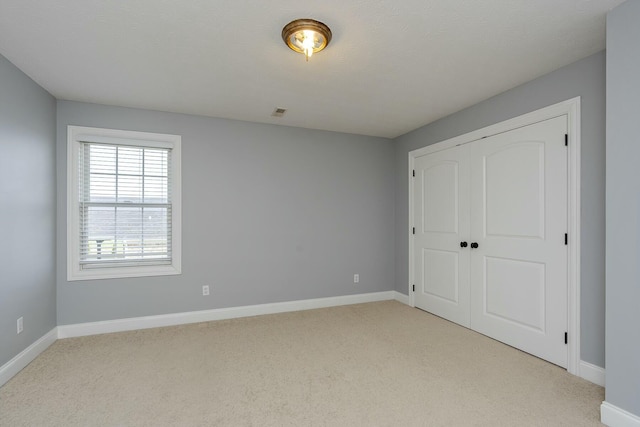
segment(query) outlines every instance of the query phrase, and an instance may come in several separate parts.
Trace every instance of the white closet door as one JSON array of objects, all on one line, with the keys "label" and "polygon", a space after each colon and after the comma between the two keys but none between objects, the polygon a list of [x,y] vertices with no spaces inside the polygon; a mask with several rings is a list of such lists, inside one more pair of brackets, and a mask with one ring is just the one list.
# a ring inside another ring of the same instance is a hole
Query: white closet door
[{"label": "white closet door", "polygon": [[471,250],[471,328],[482,333],[563,367],[567,367],[567,349],[564,339],[567,323],[567,247],[564,242],[567,229],[567,149],[564,142],[568,119],[563,116],[483,139],[470,144],[471,188],[471,241],[479,246]]},{"label": "white closet door", "polygon": [[466,147],[456,147],[416,158],[414,164],[415,169],[414,190],[413,196],[415,233],[414,240],[414,254],[415,306],[464,326],[469,326],[469,247],[462,248],[460,243],[464,241],[468,242],[469,230],[469,171]]}]

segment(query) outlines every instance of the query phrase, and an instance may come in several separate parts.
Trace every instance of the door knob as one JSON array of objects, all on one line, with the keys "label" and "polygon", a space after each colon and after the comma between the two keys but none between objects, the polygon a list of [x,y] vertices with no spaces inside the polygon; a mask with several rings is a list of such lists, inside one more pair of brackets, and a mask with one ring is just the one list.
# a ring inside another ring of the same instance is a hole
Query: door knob
[{"label": "door knob", "polygon": [[461,242],[460,243],[460,247],[462,248],[466,248],[468,245],[469,244],[465,241]]},{"label": "door knob", "polygon": [[477,242],[472,242],[470,246],[471,246],[472,249],[478,248],[479,246]]}]

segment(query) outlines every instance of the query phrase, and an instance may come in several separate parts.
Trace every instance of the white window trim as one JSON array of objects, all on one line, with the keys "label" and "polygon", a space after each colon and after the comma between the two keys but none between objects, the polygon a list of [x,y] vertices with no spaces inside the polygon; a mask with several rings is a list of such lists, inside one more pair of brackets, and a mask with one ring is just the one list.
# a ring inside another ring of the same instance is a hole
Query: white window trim
[{"label": "white window trim", "polygon": [[[67,277],[67,281],[138,277],[181,274],[181,136],[175,135],[75,126],[67,126]],[[81,269],[80,263],[79,202],[78,182],[79,178],[78,164],[81,141],[129,143],[139,146],[159,147],[172,149],[171,161],[172,179],[172,263],[165,265],[146,265],[127,267],[112,267]]]}]

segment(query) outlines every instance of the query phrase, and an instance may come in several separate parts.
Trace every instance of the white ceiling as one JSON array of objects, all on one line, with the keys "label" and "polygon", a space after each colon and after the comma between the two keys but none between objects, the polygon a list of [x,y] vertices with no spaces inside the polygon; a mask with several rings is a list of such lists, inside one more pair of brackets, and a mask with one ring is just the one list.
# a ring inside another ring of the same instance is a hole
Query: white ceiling
[{"label": "white ceiling", "polygon": [[[125,106],[393,138],[605,48],[605,13],[624,0],[325,0],[316,2],[237,0],[0,0],[0,52],[58,99]],[[304,56],[288,49],[280,37],[282,27],[295,18],[310,18],[323,21],[332,28],[333,38],[328,48],[305,62]],[[270,117],[275,106],[289,109],[283,118]]]}]

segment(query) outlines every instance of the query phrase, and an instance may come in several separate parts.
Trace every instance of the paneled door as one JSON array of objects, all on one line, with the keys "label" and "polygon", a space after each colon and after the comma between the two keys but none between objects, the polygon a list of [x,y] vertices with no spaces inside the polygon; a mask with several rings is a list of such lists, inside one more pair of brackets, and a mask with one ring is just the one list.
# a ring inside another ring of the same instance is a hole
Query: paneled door
[{"label": "paneled door", "polygon": [[415,158],[414,203],[414,248],[415,306],[464,326],[469,326],[469,251],[468,246],[469,226],[469,167],[466,147],[456,147]]},{"label": "paneled door", "polygon": [[413,274],[415,282],[415,306],[513,346],[563,367],[567,366],[568,354],[564,339],[567,328],[567,301],[568,283],[566,234],[567,230],[567,149],[564,142],[567,129],[567,116],[561,116],[478,140],[470,143],[417,157],[414,162],[415,176],[413,183]]},{"label": "paneled door", "polygon": [[564,338],[567,327],[567,247],[564,239],[567,228],[567,149],[564,142],[567,129],[566,115],[486,138],[470,144],[471,190],[471,272],[472,276],[471,299],[471,327],[475,330],[563,367],[567,367],[567,349]]}]

